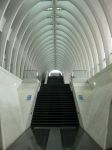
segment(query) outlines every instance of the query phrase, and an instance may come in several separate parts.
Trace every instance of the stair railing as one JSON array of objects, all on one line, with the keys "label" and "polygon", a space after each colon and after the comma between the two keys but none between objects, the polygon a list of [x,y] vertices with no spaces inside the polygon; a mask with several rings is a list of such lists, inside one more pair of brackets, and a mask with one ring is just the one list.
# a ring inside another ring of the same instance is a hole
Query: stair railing
[{"label": "stair railing", "polygon": [[37,70],[24,70],[23,79],[34,79],[38,78],[38,74]]}]

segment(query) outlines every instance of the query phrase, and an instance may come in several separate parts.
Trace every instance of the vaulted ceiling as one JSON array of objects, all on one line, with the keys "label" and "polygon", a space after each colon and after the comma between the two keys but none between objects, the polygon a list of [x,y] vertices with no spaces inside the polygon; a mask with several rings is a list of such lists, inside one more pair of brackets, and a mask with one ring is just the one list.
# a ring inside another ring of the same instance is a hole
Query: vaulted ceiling
[{"label": "vaulted ceiling", "polygon": [[40,74],[44,72],[49,71],[53,69],[57,69],[61,71],[66,73],[70,73],[74,70],[88,70],[90,77],[100,71],[107,66],[112,63],[112,0],[0,0],[0,65],[6,69],[19,77],[23,78],[24,70],[37,70]]}]

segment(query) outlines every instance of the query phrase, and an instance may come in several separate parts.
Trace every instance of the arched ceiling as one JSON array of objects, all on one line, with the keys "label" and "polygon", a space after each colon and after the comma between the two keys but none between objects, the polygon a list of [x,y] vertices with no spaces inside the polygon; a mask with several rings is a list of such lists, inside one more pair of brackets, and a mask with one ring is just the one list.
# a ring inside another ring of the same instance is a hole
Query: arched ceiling
[{"label": "arched ceiling", "polygon": [[112,4],[112,0],[0,0],[0,61],[0,65],[6,69],[19,77],[23,78],[24,70],[37,70],[40,74],[55,69],[57,69],[68,74],[72,72],[72,70],[88,70],[90,77],[100,71],[107,66],[112,63]]}]

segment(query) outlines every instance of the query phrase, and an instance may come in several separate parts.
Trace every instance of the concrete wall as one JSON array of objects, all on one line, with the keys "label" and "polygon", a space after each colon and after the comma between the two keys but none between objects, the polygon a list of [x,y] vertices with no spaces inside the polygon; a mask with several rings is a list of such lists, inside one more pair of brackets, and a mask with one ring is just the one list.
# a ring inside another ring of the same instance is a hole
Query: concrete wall
[{"label": "concrete wall", "polygon": [[[8,147],[25,131],[30,125],[32,115],[31,114],[34,103],[36,98],[37,90],[39,83],[38,81],[34,81],[34,80],[29,82],[27,81],[23,81],[7,71],[0,67],[0,130],[0,138],[1,136],[0,145],[1,143],[0,148],[2,148],[4,150]],[[29,102],[27,99],[27,95],[32,95],[31,99]],[[19,96],[18,94],[19,92]]]},{"label": "concrete wall", "polygon": [[109,148],[112,146],[112,102],[111,100],[110,109],[108,121],[108,127],[107,134],[107,138],[106,141],[107,139],[106,143],[106,147]]},{"label": "concrete wall", "polygon": [[[3,145],[2,145],[2,131],[1,131],[1,122],[0,122],[0,150],[2,150],[3,147]],[[1,121],[1,119],[0,120]],[[0,117],[1,118],[1,117]]]},{"label": "concrete wall", "polygon": [[92,78],[86,83],[84,83],[80,82],[75,79],[73,79],[73,87],[75,92],[74,95],[76,95],[77,99],[76,99],[78,106],[79,117],[80,119],[81,125],[96,142],[104,149],[112,147],[112,116],[111,118],[112,114],[111,115],[112,109],[111,105],[112,97],[112,66],[109,66],[109,67],[103,70],[103,71]]},{"label": "concrete wall", "polygon": [[[89,100],[91,95],[91,91],[88,85],[84,83],[73,83],[73,90],[74,88],[73,93],[75,98],[76,97],[75,101],[77,108],[78,115],[80,124],[83,129],[86,125],[87,123],[88,108],[89,110],[88,104],[89,106]],[[84,100],[80,100],[79,96],[80,96],[83,95]]]},{"label": "concrete wall", "polygon": [[22,112],[22,114],[24,122],[25,128],[31,127],[30,126],[33,113],[33,109],[34,109],[35,102],[37,95],[37,91],[38,91],[40,86],[40,82],[39,81],[35,79],[36,80],[24,80],[20,87],[18,89],[20,104]]},{"label": "concrete wall", "polygon": [[49,72],[47,72],[46,75],[44,84],[47,84],[48,76],[49,76]]},{"label": "concrete wall", "polygon": [[22,115],[21,111],[20,106],[18,95],[17,89],[21,83],[22,81],[20,79],[9,73],[7,71],[0,67],[0,109],[1,123],[2,141],[3,149],[5,149],[24,131],[24,127]]}]

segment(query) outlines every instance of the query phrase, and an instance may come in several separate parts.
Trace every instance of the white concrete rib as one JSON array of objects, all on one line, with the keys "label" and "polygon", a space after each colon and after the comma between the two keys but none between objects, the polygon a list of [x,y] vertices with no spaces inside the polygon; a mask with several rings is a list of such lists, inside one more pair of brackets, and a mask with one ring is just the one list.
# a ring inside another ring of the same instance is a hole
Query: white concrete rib
[{"label": "white concrete rib", "polygon": [[[0,65],[9,71],[18,76],[23,78],[24,70],[37,70],[40,74],[44,72],[49,71],[55,68],[62,71],[67,71],[71,72],[76,69],[81,70],[88,70],[90,77],[100,71],[112,62],[112,55],[111,57],[112,49],[112,10],[111,12],[112,1],[106,0],[55,0],[4,0],[0,0],[0,25],[2,24],[3,28],[0,34]],[[4,19],[7,20],[3,23]]]}]

